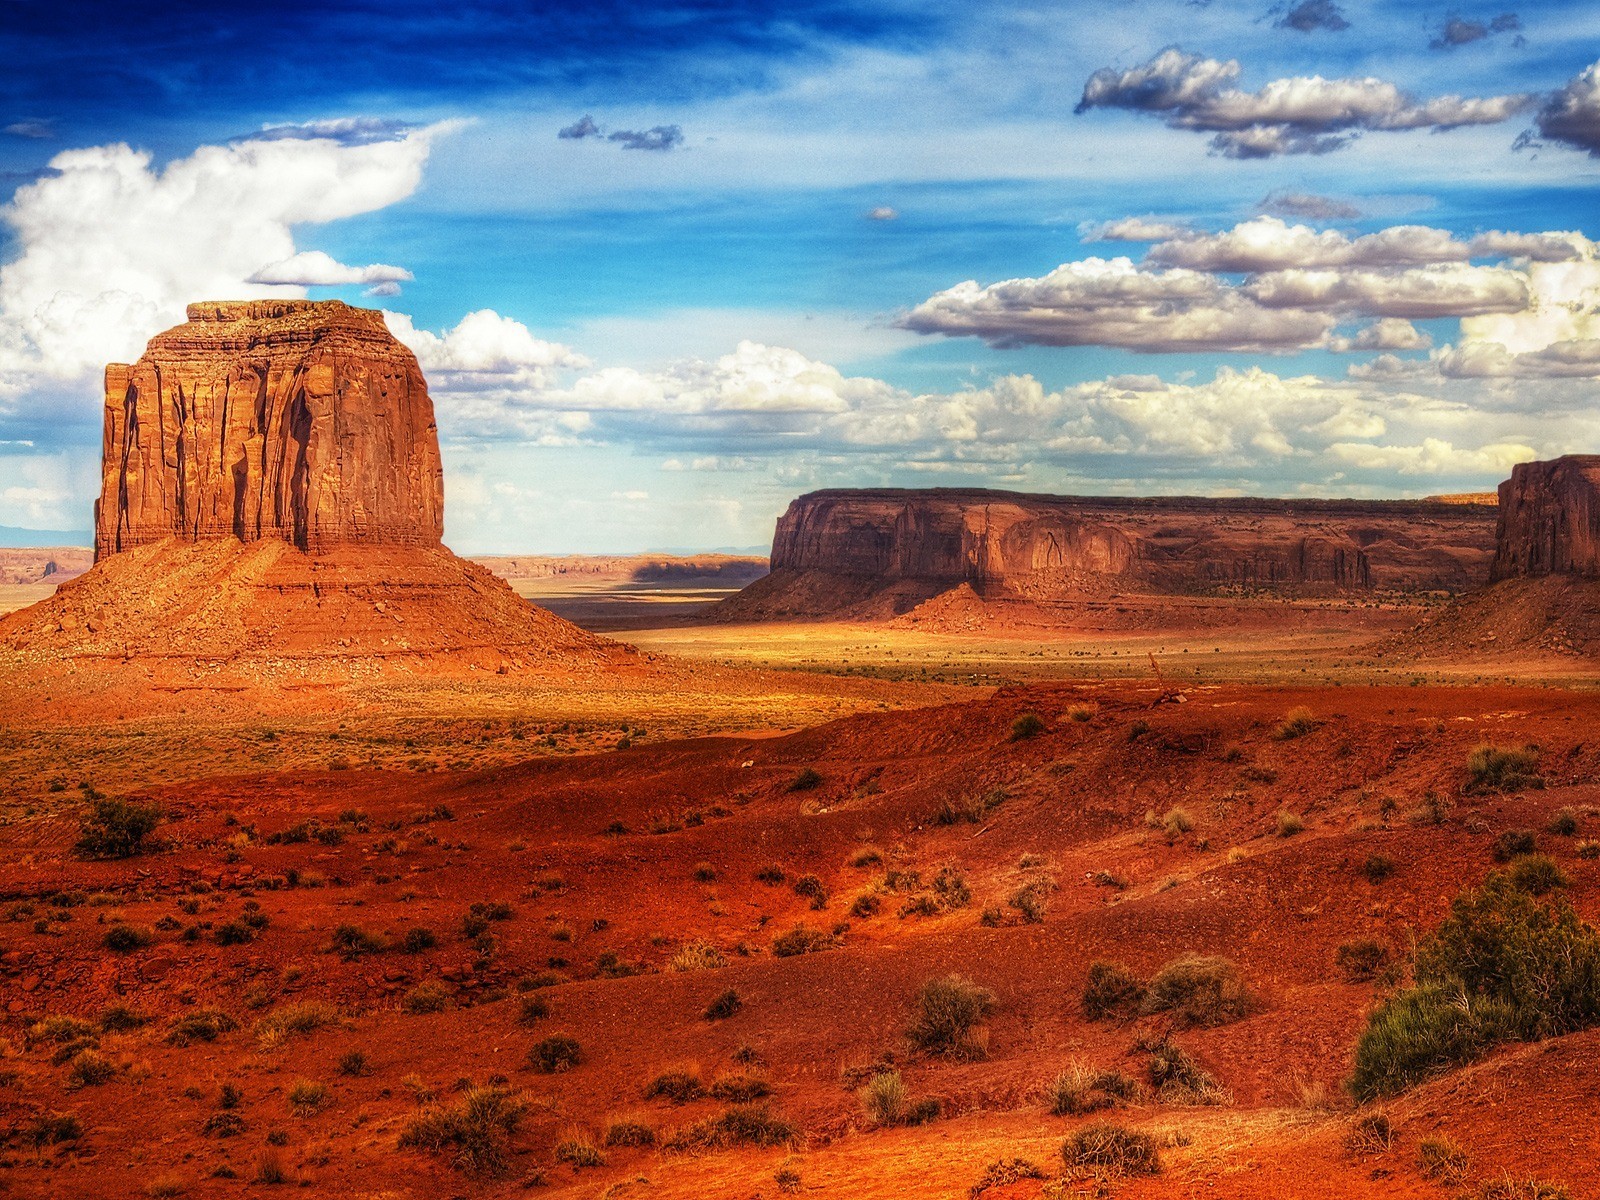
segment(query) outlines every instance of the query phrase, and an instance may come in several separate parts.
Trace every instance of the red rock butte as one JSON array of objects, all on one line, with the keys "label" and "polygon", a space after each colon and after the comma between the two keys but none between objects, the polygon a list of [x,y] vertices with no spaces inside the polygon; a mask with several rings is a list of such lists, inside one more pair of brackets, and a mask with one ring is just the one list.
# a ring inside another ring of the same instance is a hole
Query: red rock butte
[{"label": "red rock butte", "polygon": [[1500,485],[1499,528],[1492,576],[1494,580],[1553,575],[1600,577],[1600,455],[1571,455],[1552,460],[1515,465],[1511,478]]},{"label": "red rock butte", "polygon": [[394,664],[409,672],[528,668],[578,675],[607,669],[630,652],[522,601],[504,581],[442,547],[442,471],[432,403],[416,358],[389,333],[380,313],[332,301],[246,301],[191,304],[186,323],[154,337],[137,363],[107,368],[102,496],[96,506],[96,565],[48,599],[0,620],[0,643],[51,660],[108,660],[171,672],[224,670],[257,681],[287,674],[367,672]]},{"label": "red rock butte", "polygon": [[96,506],[96,558],[170,538],[190,540],[230,536],[244,542],[276,538],[315,553],[346,545],[437,546],[443,530],[442,471],[432,405],[416,358],[388,332],[381,313],[331,301],[201,302],[187,307],[187,323],[153,337],[137,362],[106,367],[102,495]]}]

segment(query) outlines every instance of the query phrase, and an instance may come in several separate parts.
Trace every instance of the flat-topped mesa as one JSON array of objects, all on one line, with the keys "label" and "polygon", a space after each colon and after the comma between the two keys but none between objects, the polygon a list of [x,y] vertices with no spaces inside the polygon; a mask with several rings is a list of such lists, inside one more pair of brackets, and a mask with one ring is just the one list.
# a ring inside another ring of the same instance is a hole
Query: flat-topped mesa
[{"label": "flat-topped mesa", "polygon": [[260,300],[191,304],[186,323],[153,337],[137,363],[107,366],[102,495],[96,505],[95,559],[162,539],[280,539],[312,553],[347,545],[438,546],[442,536],[442,471],[432,404],[416,358],[387,329],[381,313],[334,301]]},{"label": "flat-topped mesa", "polygon": [[1600,455],[1572,455],[1551,460],[1517,464],[1510,479],[1499,486],[1500,514],[1492,578],[1496,580],[1554,575],[1600,577]]},{"label": "flat-topped mesa", "polygon": [[967,584],[981,595],[1051,601],[1128,591],[1161,594],[1196,594],[1232,588],[1294,593],[1434,589],[1457,591],[1485,583],[1494,549],[1495,509],[1490,504],[1431,501],[1064,497],[974,489],[824,490],[795,499],[777,524],[769,577],[743,593],[745,607],[797,612],[820,603],[856,604],[874,587],[912,598]]}]

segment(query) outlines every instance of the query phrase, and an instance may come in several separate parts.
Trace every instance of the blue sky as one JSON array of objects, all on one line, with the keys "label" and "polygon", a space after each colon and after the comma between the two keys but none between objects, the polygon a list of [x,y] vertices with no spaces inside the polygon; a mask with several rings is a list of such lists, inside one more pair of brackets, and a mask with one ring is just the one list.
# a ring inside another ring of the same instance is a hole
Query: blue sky
[{"label": "blue sky", "polygon": [[1600,448],[1592,397],[1599,368],[1600,9],[1580,3],[1514,7],[1355,3],[816,4],[360,5],[249,8],[10,2],[0,35],[0,280],[0,525],[81,531],[98,488],[99,365],[130,356],[201,294],[331,296],[383,308],[425,365],[438,407],[447,468],[447,540],[460,551],[604,551],[764,544],[789,498],[819,485],[990,485],[1050,491],[1402,496],[1491,487],[1521,458]]}]

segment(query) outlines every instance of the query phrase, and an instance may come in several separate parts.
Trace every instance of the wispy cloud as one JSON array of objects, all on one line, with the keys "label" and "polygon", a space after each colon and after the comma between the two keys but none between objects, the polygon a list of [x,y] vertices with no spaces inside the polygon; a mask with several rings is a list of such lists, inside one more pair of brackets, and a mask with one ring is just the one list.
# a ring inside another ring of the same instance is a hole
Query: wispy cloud
[{"label": "wispy cloud", "polygon": [[1246,159],[1293,154],[1323,154],[1343,147],[1364,132],[1418,130],[1443,131],[1467,126],[1498,124],[1534,106],[1537,98],[1523,93],[1476,98],[1448,95],[1420,101],[1389,82],[1375,78],[1327,79],[1316,75],[1275,79],[1254,93],[1235,87],[1242,70],[1237,61],[1220,61],[1169,47],[1138,67],[1123,70],[1102,67],[1089,78],[1076,111],[1081,114],[1092,109],[1119,109],[1161,117],[1170,128],[1213,133],[1212,150],[1226,157]]},{"label": "wispy cloud", "polygon": [[560,129],[557,135],[559,139],[580,141],[592,138],[618,144],[625,150],[670,151],[683,145],[685,138],[682,128],[678,124],[658,125],[645,130],[618,130],[608,133],[588,113],[574,123]]},{"label": "wispy cloud", "polygon": [[1350,23],[1335,0],[1303,0],[1287,10],[1274,24],[1278,27],[1306,33],[1317,31],[1341,32],[1350,28]]},{"label": "wispy cloud", "polygon": [[1429,43],[1430,48],[1436,50],[1448,50],[1487,39],[1493,35],[1505,33],[1518,33],[1517,44],[1521,44],[1520,31],[1522,27],[1520,17],[1515,12],[1506,12],[1488,21],[1484,21],[1452,16],[1443,23]]}]

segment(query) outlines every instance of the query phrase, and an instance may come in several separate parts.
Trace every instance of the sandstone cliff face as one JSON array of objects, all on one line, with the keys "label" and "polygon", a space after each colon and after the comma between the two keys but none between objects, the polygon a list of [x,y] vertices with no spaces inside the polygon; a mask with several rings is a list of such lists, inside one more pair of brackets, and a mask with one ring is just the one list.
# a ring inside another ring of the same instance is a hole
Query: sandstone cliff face
[{"label": "sandstone cliff face", "polygon": [[330,301],[251,301],[190,304],[187,323],[155,336],[137,363],[107,367],[102,496],[96,506],[96,558],[169,538],[280,539],[312,553],[349,545],[437,546],[442,535],[442,473],[431,401],[415,357],[389,333],[380,313]]},{"label": "sandstone cliff face", "polygon": [[1491,505],[1458,503],[1160,498],[1119,499],[1040,496],[972,489],[822,491],[798,498],[779,521],[773,545],[771,577],[753,586],[765,602],[785,591],[808,596],[799,607],[826,605],[829,594],[845,605],[857,604],[873,589],[894,588],[915,600],[965,583],[983,595],[1042,600],[1101,595],[1117,589],[1191,595],[1233,587],[1285,592],[1333,592],[1403,589],[1461,590],[1485,583],[1494,549],[1495,511]]},{"label": "sandstone cliff face", "polygon": [[1515,465],[1511,478],[1501,485],[1497,549],[1491,572],[1494,580],[1551,575],[1600,576],[1600,456],[1585,455]]}]

